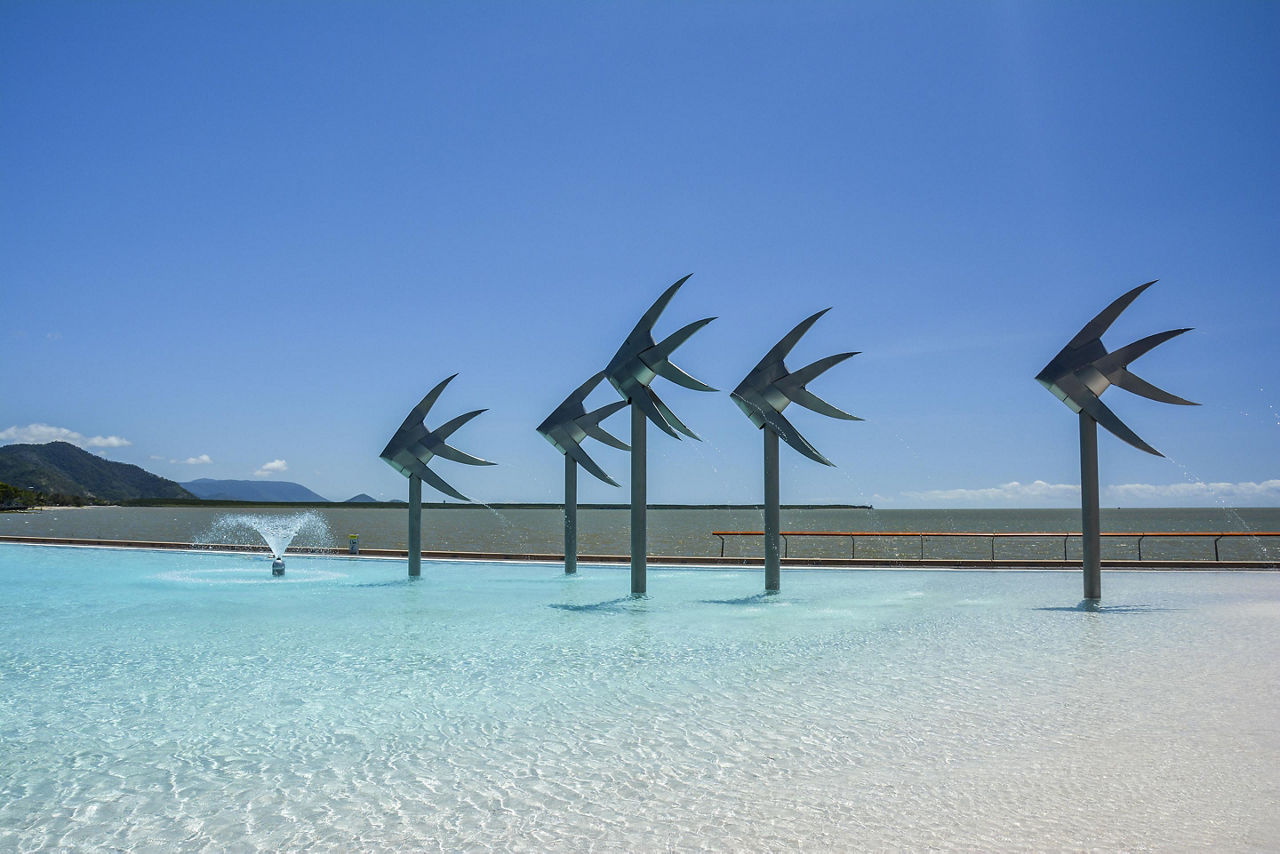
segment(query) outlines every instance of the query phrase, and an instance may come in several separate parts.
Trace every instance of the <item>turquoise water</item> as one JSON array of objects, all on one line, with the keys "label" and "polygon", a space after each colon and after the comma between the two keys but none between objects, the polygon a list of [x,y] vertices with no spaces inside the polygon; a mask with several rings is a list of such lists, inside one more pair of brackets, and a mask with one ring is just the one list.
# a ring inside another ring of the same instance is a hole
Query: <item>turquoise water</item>
[{"label": "turquoise water", "polygon": [[1078,572],[786,571],[781,596],[764,598],[760,572],[650,569],[648,600],[631,600],[627,570],[587,566],[576,579],[544,566],[427,563],[422,580],[408,582],[403,562],[290,557],[285,578],[272,580],[263,557],[0,545],[0,850],[244,851],[263,850],[835,850],[923,848],[1275,849],[1280,846],[1280,573],[1105,573],[1103,609],[1080,611]]}]

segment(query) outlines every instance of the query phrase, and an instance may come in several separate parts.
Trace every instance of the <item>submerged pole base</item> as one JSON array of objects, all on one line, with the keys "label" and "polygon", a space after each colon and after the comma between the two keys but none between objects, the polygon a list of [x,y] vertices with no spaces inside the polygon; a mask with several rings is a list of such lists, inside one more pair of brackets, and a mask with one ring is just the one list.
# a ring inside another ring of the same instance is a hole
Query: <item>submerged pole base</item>
[{"label": "submerged pole base", "polygon": [[276,557],[272,564],[271,572],[273,577],[283,576],[285,572],[285,564],[282,558]]},{"label": "submerged pole base", "polygon": [[565,492],[564,515],[564,551],[565,555],[564,570],[566,575],[575,575],[577,568],[577,553],[578,549],[577,538],[577,462],[569,455],[565,453]]},{"label": "submerged pole base", "polygon": [[1085,600],[1097,600],[1101,598],[1101,557],[1097,428],[1096,421],[1082,410],[1079,415],[1082,515],[1082,556],[1083,596]]},{"label": "submerged pole base", "polygon": [[631,597],[636,598],[643,597],[647,590],[647,441],[646,432],[647,420],[639,406],[631,402],[631,506],[630,510],[631,532]]},{"label": "submerged pole base", "polygon": [[779,478],[779,437],[777,432],[766,424],[763,428],[764,444],[764,495],[765,501],[764,512],[765,534],[764,540],[765,558],[765,593],[776,593],[780,591],[780,501]]}]

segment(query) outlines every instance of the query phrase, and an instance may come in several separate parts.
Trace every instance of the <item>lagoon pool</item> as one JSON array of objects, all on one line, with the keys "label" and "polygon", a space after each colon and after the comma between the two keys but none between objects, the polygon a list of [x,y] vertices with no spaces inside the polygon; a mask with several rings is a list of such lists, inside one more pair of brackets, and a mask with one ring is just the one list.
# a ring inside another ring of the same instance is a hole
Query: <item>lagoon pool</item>
[{"label": "lagoon pool", "polygon": [[273,579],[263,556],[0,545],[0,850],[253,851],[527,850],[536,851],[975,849],[1275,850],[1280,841],[1280,577],[1277,573],[1106,573],[1101,610],[1079,609],[1079,574],[1064,572],[784,571],[782,594],[763,598],[761,571],[649,569],[649,598],[631,600],[627,568],[584,567],[574,579],[549,566],[428,562],[414,583],[400,561],[290,557],[285,578]]}]

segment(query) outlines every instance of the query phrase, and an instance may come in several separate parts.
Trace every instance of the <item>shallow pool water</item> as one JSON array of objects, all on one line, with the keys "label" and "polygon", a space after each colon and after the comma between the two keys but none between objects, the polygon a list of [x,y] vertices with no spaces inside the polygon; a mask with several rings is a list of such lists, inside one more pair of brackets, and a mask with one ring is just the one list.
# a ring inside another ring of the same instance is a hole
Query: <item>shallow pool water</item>
[{"label": "shallow pool water", "polygon": [[983,849],[1277,849],[1280,841],[1280,573],[1105,573],[1102,609],[1080,609],[1078,572],[786,571],[781,595],[764,597],[760,571],[650,569],[647,600],[630,599],[627,569],[585,566],[573,579],[548,566],[427,563],[421,580],[408,581],[403,562],[292,557],[279,580],[264,557],[0,545],[0,850],[817,850],[953,848]]}]

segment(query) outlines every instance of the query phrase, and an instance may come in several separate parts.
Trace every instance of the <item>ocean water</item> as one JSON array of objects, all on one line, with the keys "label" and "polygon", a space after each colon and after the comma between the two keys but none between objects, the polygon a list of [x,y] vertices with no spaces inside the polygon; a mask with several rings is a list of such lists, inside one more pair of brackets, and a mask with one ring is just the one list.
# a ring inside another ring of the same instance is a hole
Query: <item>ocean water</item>
[{"label": "ocean water", "polygon": [[419,581],[406,580],[403,561],[291,557],[283,579],[271,579],[268,558],[218,554],[0,545],[0,851],[248,851],[1061,850],[1280,850],[1280,573],[1128,573],[1108,575],[1102,608],[1080,609],[1078,572],[791,571],[779,596],[762,597],[760,571],[652,569],[647,599],[631,599],[627,570],[586,565],[574,579],[546,566],[428,562]]},{"label": "ocean water", "polygon": [[[0,534],[184,542],[218,539],[218,520],[246,512],[238,509],[94,507],[46,510],[34,513],[0,513]],[[1081,524],[1078,509],[1012,510],[782,510],[783,530],[851,531],[1078,531]],[[424,509],[423,542],[426,550],[538,554],[557,554],[563,551],[563,520],[559,508],[517,509],[457,505]],[[760,510],[652,509],[649,513],[649,554],[697,556],[719,555],[721,544],[712,530],[762,530],[763,519],[760,511]],[[1280,508],[1216,508],[1112,509],[1102,510],[1103,531],[1280,531]],[[333,537],[301,536],[296,545],[346,546],[348,534],[357,533],[364,548],[406,548],[407,510],[337,506],[317,508]],[[582,509],[579,518],[579,547],[582,554],[629,554],[629,511],[622,509]],[[1202,541],[1147,541],[1143,556],[1170,559],[1211,559],[1212,542]],[[1253,559],[1280,558],[1280,539],[1226,539],[1220,544],[1222,558]],[[789,538],[789,554],[804,557],[849,557],[848,539]],[[1012,557],[1062,557],[1061,540],[1000,543],[1000,554]],[[987,541],[931,541],[928,554],[933,557],[981,557],[988,553]],[[918,555],[918,544],[913,539],[858,543],[859,555],[888,557]],[[732,556],[760,555],[760,538],[729,539],[725,553]],[[1104,557],[1131,558],[1136,554],[1134,541],[1104,540]],[[287,515],[301,513],[297,508],[254,507],[253,513]],[[1079,557],[1078,542],[1072,541],[1068,556]]]}]

